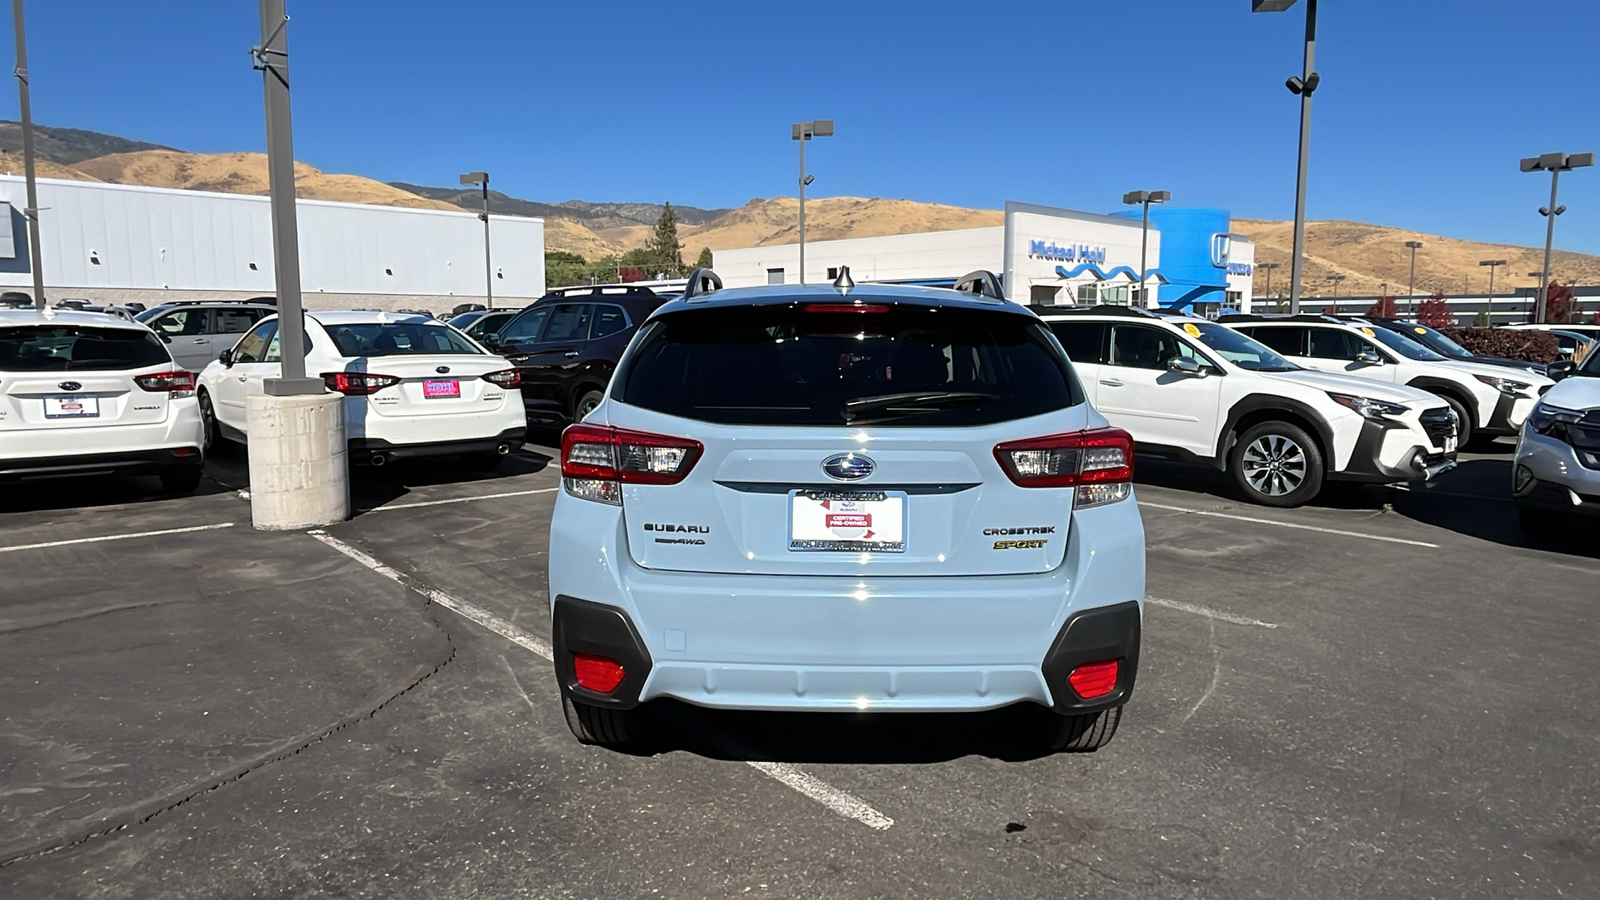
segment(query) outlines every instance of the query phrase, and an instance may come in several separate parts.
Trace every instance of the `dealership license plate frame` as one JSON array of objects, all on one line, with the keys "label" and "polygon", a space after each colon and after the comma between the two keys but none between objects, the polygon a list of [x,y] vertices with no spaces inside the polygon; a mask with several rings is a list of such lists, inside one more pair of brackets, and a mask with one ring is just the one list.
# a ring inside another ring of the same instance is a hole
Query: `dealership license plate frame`
[{"label": "dealership license plate frame", "polygon": [[423,397],[428,400],[437,399],[459,399],[461,395],[460,381],[456,379],[425,379],[422,384]]},{"label": "dealership license plate frame", "polygon": [[[788,518],[788,549],[792,552],[866,552],[905,553],[905,531],[907,524],[908,494],[903,491],[876,491],[820,489],[796,489],[788,492],[786,514]],[[860,528],[873,537],[850,536],[856,529],[841,523],[830,526],[828,518],[844,516],[866,516],[866,522]],[[841,503],[839,511],[830,510],[828,504]],[[834,526],[842,529],[844,534],[834,531]]]},{"label": "dealership license plate frame", "polygon": [[[72,395],[65,396],[48,396],[43,398],[44,417],[49,420],[62,420],[100,418],[100,410],[97,397]],[[82,405],[82,411],[67,411],[66,406],[73,403]]]}]

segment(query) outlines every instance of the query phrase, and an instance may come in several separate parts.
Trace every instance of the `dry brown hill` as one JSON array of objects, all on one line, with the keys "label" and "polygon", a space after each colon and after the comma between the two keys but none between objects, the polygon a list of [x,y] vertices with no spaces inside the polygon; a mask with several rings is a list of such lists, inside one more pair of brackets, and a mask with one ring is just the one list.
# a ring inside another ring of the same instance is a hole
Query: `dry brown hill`
[{"label": "dry brown hill", "polygon": [[[247,194],[266,194],[268,190],[267,157],[259,153],[196,154],[166,150],[149,150],[109,155],[82,161],[74,168],[97,179],[113,183]],[[358,176],[325,173],[303,163],[296,163],[297,196],[305,198],[429,209],[460,209],[452,204],[420,197],[379,182]]]},{"label": "dry brown hill", "polygon": [[[842,197],[812,199],[807,202],[807,241],[952,230],[1001,225],[1004,215],[998,210],[973,209],[897,199]],[[798,241],[798,199],[786,197],[767,200],[756,199],[701,226],[679,228],[686,255],[693,257],[704,246],[714,250],[791,243]],[[616,241],[611,233],[619,229],[609,229],[601,235]],[[647,227],[637,239],[648,235]]]},{"label": "dry brown hill", "polygon": [[[1302,282],[1302,296],[1332,297],[1334,284],[1327,276],[1341,273],[1348,277],[1338,285],[1340,295],[1375,295],[1386,289],[1394,296],[1406,295],[1411,255],[1405,243],[1414,239],[1424,244],[1416,253],[1416,293],[1484,293],[1488,288],[1489,268],[1477,265],[1480,260],[1505,259],[1508,264],[1495,269],[1495,292],[1511,292],[1514,288],[1536,286],[1538,279],[1527,274],[1542,269],[1543,249],[1474,242],[1358,222],[1324,221],[1307,223],[1305,271]],[[1272,274],[1272,294],[1288,294],[1293,235],[1291,221],[1234,220],[1234,230],[1250,236],[1256,243],[1255,293],[1259,296],[1266,294],[1266,273],[1258,268],[1262,262],[1281,264]],[[1555,250],[1551,266],[1555,278],[1563,283],[1594,284],[1600,281],[1600,256]]]},{"label": "dry brown hill", "polygon": [[[69,166],[52,161],[36,158],[35,163],[36,177],[100,182],[102,180]],[[22,176],[25,171],[25,164],[21,154],[0,153],[0,174]]]}]

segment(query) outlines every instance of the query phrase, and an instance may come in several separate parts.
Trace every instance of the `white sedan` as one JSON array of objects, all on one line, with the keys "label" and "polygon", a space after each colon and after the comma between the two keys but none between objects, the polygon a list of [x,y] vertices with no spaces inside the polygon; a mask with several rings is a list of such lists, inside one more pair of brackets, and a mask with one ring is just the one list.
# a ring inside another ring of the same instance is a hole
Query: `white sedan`
[{"label": "white sedan", "polygon": [[[425,316],[371,311],[313,312],[305,316],[307,374],[322,377],[328,389],[345,395],[345,422],[351,461],[381,465],[395,458],[457,454],[488,468],[522,444],[527,429],[518,371],[455,329]],[[246,441],[246,398],[262,392],[264,380],[281,374],[277,316],[263,320],[201,372],[197,394],[209,447],[217,438]]]}]

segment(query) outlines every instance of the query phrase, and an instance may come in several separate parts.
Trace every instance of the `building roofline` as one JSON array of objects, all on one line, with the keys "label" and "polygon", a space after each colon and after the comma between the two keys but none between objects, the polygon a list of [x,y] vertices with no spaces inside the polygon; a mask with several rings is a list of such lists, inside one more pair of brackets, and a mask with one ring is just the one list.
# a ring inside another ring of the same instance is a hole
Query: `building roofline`
[{"label": "building roofline", "polygon": [[[1072,210],[1007,200],[1004,205],[1004,213],[1009,217],[1014,211],[1089,222],[1127,227],[1140,228],[1139,221],[1117,216]],[[1151,232],[1159,231],[1152,222]]]}]

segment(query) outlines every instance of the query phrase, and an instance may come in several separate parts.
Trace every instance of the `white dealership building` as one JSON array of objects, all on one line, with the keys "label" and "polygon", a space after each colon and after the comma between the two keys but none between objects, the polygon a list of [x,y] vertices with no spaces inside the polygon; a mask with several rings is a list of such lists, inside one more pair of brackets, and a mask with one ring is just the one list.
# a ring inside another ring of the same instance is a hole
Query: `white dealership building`
[{"label": "white dealership building", "polygon": [[[270,203],[267,197],[38,178],[42,264],[47,300],[82,298],[95,303],[156,302],[181,299],[243,299],[272,295],[275,291]],[[307,309],[420,307],[441,311],[461,302],[483,302],[486,281],[483,225],[475,213],[305,200],[296,202],[302,288]],[[545,291],[543,219],[494,216],[490,226],[495,305],[524,305]],[[32,291],[24,178],[0,175],[0,290]]]},{"label": "white dealership building", "polygon": [[[1002,226],[813,242],[806,243],[805,282],[828,283],[847,265],[855,281],[946,284],[970,271],[984,269],[1002,275],[1007,295],[1018,302],[1045,305],[1126,304],[1137,301],[1142,232],[1139,216],[1105,215],[1007,201]],[[1224,304],[1243,311],[1249,309],[1254,248],[1247,238],[1229,233],[1225,210],[1153,210],[1145,250],[1147,305]],[[799,282],[799,246],[785,244],[714,251],[714,268],[728,287]],[[1157,226],[1158,211],[1172,223],[1165,229]],[[1172,247],[1174,233],[1181,239]]]}]

